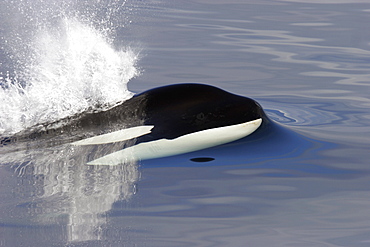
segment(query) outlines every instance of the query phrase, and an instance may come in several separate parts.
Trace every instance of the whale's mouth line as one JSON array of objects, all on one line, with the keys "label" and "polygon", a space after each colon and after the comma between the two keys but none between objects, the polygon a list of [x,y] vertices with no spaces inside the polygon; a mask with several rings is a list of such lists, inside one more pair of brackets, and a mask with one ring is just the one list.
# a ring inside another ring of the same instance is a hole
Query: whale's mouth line
[{"label": "whale's mouth line", "polygon": [[[104,156],[87,163],[89,165],[118,165],[134,161],[160,158],[187,153],[204,149],[220,145],[241,139],[251,134],[257,130],[262,123],[262,118],[260,118],[255,120],[239,124],[203,130],[184,135],[174,139],[159,139],[141,143],[125,148],[121,150]],[[134,136],[137,137],[150,133],[153,126],[140,126],[136,127],[114,132],[107,134],[85,139],[71,144],[79,146],[84,145],[96,145],[109,143],[126,140],[125,138]],[[109,141],[109,137],[116,137],[117,132],[121,134],[121,138],[116,138],[112,141]],[[133,130],[132,134],[127,133],[131,130]]]}]

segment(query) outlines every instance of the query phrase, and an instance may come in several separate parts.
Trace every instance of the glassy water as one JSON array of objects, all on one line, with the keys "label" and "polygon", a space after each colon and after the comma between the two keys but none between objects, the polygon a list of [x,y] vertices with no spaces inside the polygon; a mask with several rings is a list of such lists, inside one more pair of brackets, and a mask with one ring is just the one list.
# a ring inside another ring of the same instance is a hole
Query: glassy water
[{"label": "glassy water", "polygon": [[[370,34],[368,30],[370,2],[357,0],[335,0],[313,1],[306,0],[264,1],[216,0],[168,1],[41,1],[0,2],[1,22],[1,77],[0,134],[5,136],[27,128],[89,111],[105,110],[129,98],[135,93],[159,86],[183,82],[199,82],[213,85],[234,93],[258,100],[274,123],[269,131],[225,145],[182,155],[115,166],[86,166],[86,161],[96,152],[104,153],[110,150],[80,149],[66,145],[50,147],[37,147],[34,142],[25,143],[19,151],[0,148],[0,246],[368,246],[370,241],[370,190],[369,148],[370,126],[369,101]],[[214,159],[196,163],[190,159],[208,157]]]}]

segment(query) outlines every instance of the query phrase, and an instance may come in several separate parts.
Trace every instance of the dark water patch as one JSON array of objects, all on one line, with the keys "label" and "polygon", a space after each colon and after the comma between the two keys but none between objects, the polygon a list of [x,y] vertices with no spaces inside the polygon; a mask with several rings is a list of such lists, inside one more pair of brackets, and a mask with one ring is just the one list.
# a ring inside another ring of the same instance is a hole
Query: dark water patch
[{"label": "dark water patch", "polygon": [[199,163],[205,162],[209,162],[215,160],[215,158],[209,157],[198,157],[196,158],[191,158],[190,160],[194,162],[201,162]]}]

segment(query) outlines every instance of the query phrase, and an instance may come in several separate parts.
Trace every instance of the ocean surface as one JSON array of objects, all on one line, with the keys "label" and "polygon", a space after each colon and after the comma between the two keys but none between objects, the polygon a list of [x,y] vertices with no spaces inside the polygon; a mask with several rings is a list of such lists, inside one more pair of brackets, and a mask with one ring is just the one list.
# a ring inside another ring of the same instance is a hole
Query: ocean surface
[{"label": "ocean surface", "polygon": [[[6,137],[29,128],[86,112],[105,110],[130,98],[133,94],[164,85],[187,82],[210,84],[236,94],[252,98],[260,103],[275,127],[270,134],[256,139],[248,138],[213,148],[165,158],[130,163],[117,166],[88,166],[85,159],[96,150],[81,152],[69,145],[40,148],[31,140],[19,149],[7,149],[7,145],[0,146],[0,246],[172,246],[264,246],[357,247],[370,245],[370,32],[370,0],[364,0],[133,0],[121,1],[34,0],[18,1],[5,0],[0,2],[0,137]],[[208,162],[191,162],[191,158],[212,157]]]}]

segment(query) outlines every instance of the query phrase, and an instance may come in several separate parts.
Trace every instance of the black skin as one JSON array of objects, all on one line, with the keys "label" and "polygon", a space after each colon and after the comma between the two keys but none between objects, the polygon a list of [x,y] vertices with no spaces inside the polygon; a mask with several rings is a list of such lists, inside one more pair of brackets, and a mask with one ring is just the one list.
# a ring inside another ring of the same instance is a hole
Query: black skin
[{"label": "black skin", "polygon": [[175,84],[154,89],[147,91],[136,96],[136,98],[143,98],[145,102],[145,124],[155,126],[152,130],[151,136],[155,139],[159,139],[164,138],[169,139],[173,139],[183,135],[207,129],[233,125],[251,121],[260,118],[266,118],[262,108],[257,102],[251,99],[233,94],[212,86],[200,84]]},{"label": "black skin", "polygon": [[[137,138],[136,143],[141,142],[164,138],[169,139],[173,139],[183,135],[207,129],[238,124],[262,118],[264,123],[268,121],[266,116],[261,106],[255,101],[251,99],[233,94],[212,86],[200,84],[176,84],[152,89],[136,95],[132,98],[109,110],[95,113],[86,113],[59,121],[59,122],[41,125],[22,132],[17,134],[12,137],[4,138],[0,141],[2,146],[16,142],[29,141],[35,140],[38,143],[43,143],[43,146],[50,146],[67,143],[121,129],[142,125],[155,125],[150,134]],[[61,122],[66,124],[59,127]]]}]

